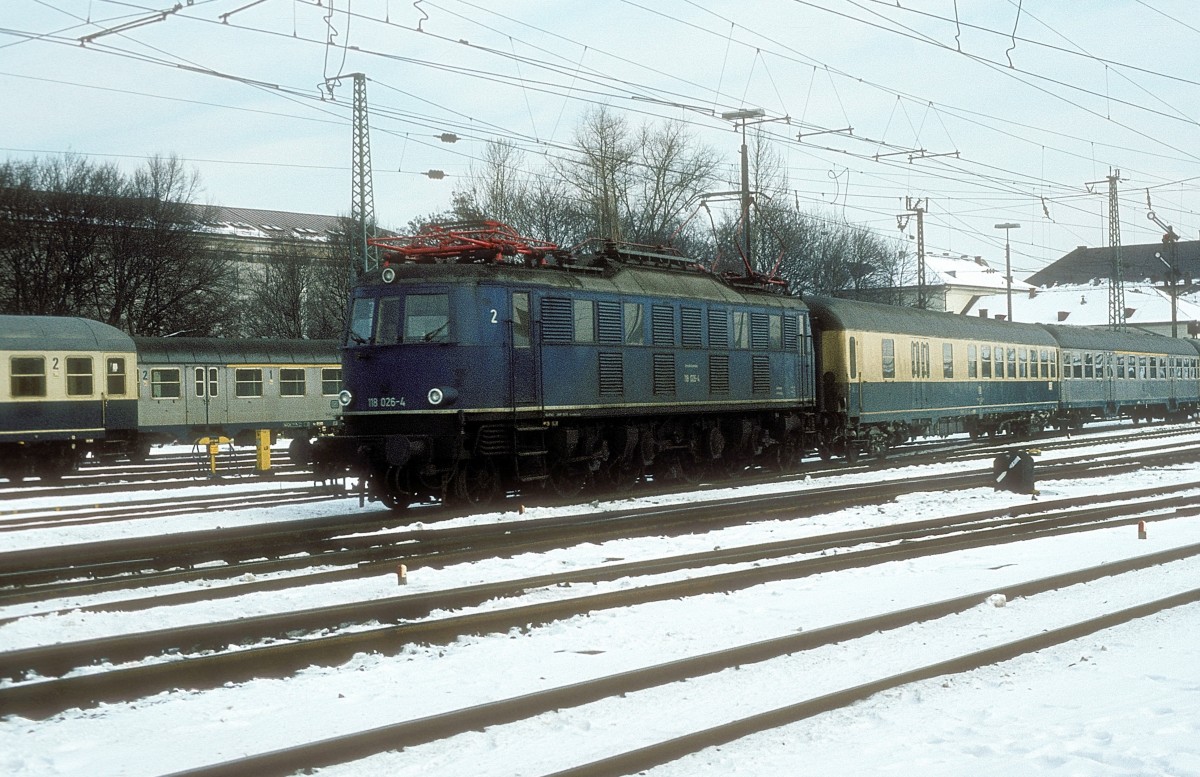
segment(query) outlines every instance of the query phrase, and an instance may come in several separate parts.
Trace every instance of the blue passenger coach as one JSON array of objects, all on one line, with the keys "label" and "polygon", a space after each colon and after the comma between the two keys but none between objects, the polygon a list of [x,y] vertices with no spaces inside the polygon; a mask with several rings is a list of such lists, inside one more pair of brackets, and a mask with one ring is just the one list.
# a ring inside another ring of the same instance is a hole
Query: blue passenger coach
[{"label": "blue passenger coach", "polygon": [[1043,428],[1058,412],[1058,342],[1041,326],[988,320],[946,313],[829,298],[806,297],[820,338],[819,348],[825,450],[853,457],[861,451],[878,455],[915,436],[967,431],[973,435],[1008,433],[1026,434]]}]

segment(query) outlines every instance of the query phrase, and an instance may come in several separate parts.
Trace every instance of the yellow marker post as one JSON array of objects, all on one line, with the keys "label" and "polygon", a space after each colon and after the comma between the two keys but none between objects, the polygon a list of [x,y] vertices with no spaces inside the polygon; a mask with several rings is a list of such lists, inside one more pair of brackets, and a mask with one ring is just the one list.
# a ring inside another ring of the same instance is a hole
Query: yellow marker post
[{"label": "yellow marker post", "polygon": [[271,438],[270,430],[264,429],[260,429],[255,431],[256,439],[256,471],[261,472],[266,472],[271,470],[271,456],[270,452]]}]

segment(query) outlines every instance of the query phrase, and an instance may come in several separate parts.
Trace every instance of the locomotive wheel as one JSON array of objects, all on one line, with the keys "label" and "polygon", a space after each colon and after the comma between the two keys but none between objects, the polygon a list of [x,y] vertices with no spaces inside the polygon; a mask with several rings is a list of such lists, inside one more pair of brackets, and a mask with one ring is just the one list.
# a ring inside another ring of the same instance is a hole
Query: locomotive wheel
[{"label": "locomotive wheel", "polygon": [[624,467],[617,461],[600,470],[603,474],[603,479],[615,492],[626,492],[635,486],[642,476],[641,469],[635,466]]},{"label": "locomotive wheel", "polygon": [[577,496],[588,484],[590,477],[590,473],[587,469],[573,466],[565,463],[557,463],[550,466],[548,483],[550,487],[557,496],[567,499]]},{"label": "locomotive wheel", "polygon": [[454,478],[454,494],[460,500],[470,505],[487,505],[494,501],[500,494],[500,476],[493,464],[489,461],[479,464],[474,463],[466,465]]},{"label": "locomotive wheel", "polygon": [[406,511],[414,500],[414,496],[407,488],[407,480],[404,476],[404,471],[399,467],[392,466],[388,468],[382,479],[382,487],[379,494],[380,501],[391,510],[398,512]]}]

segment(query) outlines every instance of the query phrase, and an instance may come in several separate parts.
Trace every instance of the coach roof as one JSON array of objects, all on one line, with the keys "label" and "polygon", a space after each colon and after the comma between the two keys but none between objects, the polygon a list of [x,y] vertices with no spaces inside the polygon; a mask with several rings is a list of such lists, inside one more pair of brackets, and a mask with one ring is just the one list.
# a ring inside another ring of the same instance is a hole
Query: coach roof
[{"label": "coach roof", "polygon": [[131,337],[115,327],[91,319],[70,317],[2,315],[0,319],[0,349],[7,351],[75,351],[130,352],[134,351],[134,343]]},{"label": "coach roof", "polygon": [[813,313],[814,319],[822,328],[910,335],[927,338],[934,337],[997,342],[1055,346],[1056,342],[1046,329],[1038,325],[1006,322],[942,312],[856,301],[806,295],[805,299]]}]

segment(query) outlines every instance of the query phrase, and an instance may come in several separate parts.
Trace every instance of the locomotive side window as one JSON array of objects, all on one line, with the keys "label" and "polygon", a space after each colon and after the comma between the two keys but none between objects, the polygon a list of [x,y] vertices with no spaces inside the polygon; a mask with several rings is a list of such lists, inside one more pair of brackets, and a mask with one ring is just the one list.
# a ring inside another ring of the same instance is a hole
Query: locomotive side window
[{"label": "locomotive side window", "polygon": [[448,342],[450,326],[448,294],[422,294],[420,295],[409,295],[406,300],[404,320],[404,342]]},{"label": "locomotive side window", "polygon": [[574,323],[574,341],[581,343],[590,343],[595,341],[595,306],[593,300],[582,300],[578,299],[573,301]]},{"label": "locomotive side window", "polygon": [[978,377],[978,347],[972,343],[967,346],[967,377],[973,379]]},{"label": "locomotive side window", "polygon": [[942,352],[943,350],[943,377],[947,379],[954,379],[954,360],[953,355],[954,349],[952,343],[943,343]]},{"label": "locomotive side window", "polygon": [[10,364],[11,395],[15,398],[24,397],[46,397],[46,390],[45,357],[12,357]]},{"label": "locomotive side window", "polygon": [[375,300],[371,298],[359,298],[354,300],[351,311],[351,318],[348,333],[348,346],[353,344],[364,345],[369,342],[374,330],[374,318]]},{"label": "locomotive side window", "polygon": [[235,368],[235,396],[241,398],[248,398],[261,397],[263,393],[263,377],[261,368]]},{"label": "locomotive side window", "polygon": [[106,361],[106,387],[108,396],[122,396],[126,394],[126,368],[125,359],[121,357],[108,357]]},{"label": "locomotive side window", "polygon": [[376,315],[376,323],[374,333],[374,344],[390,345],[400,342],[400,318],[401,298],[397,296],[380,298]]},{"label": "locomotive side window", "polygon": [[641,345],[645,344],[644,327],[644,311],[643,304],[626,302],[624,306],[625,345]]},{"label": "locomotive side window", "polygon": [[66,357],[66,390],[68,396],[89,396],[93,394],[93,365],[91,357]]},{"label": "locomotive side window", "polygon": [[151,397],[158,399],[176,399],[181,397],[181,377],[179,369],[161,368],[150,369]]},{"label": "locomotive side window", "polygon": [[530,316],[530,296],[528,292],[514,292],[512,296],[512,316],[513,328],[512,332],[513,344],[514,348],[530,348],[531,337]]},{"label": "locomotive side window", "polygon": [[736,311],[733,313],[734,339],[734,348],[745,349],[750,348],[750,335],[748,321],[748,314],[745,312]]},{"label": "locomotive side window", "polygon": [[342,372],[340,368],[322,368],[321,373],[322,377],[321,390],[322,396],[336,396],[341,390],[341,374]]},{"label": "locomotive side window", "polygon": [[780,315],[771,315],[769,318],[769,347],[773,350],[779,350],[782,346],[782,324]]},{"label": "locomotive side window", "polygon": [[888,338],[882,339],[882,372],[884,378],[895,378],[896,374],[895,367],[895,344],[894,339]]},{"label": "locomotive side window", "polygon": [[280,387],[280,397],[301,397],[306,395],[306,377],[304,368],[281,368],[279,373]]}]

